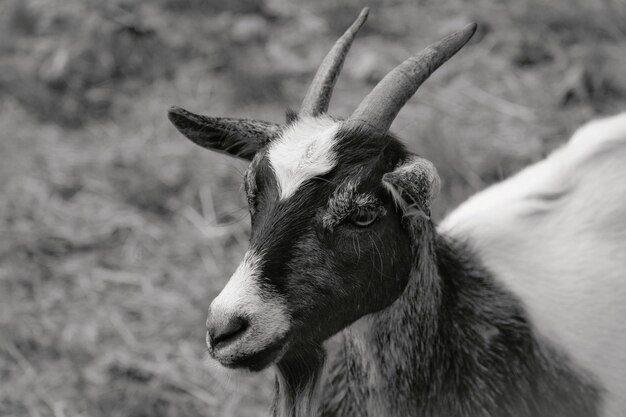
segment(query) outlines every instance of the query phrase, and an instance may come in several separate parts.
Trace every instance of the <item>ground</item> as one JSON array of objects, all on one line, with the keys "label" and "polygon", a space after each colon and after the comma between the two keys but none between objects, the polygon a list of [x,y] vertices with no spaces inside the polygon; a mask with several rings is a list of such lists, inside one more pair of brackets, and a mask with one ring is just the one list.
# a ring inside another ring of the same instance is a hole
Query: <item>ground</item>
[{"label": "ground", "polygon": [[167,107],[175,104],[202,113],[282,122],[286,108],[297,108],[317,65],[334,40],[365,5],[371,6],[370,18],[350,53],[331,105],[331,114],[346,117],[385,72],[424,45],[474,20],[480,28],[473,42],[429,80],[401,113],[392,129],[413,149],[435,162],[445,183],[436,210],[438,219],[469,195],[539,159],[567,139],[574,129],[589,119],[626,110],[626,3],[622,0],[496,0],[342,1],[269,1],[163,0],[144,2],[129,0],[2,0],[0,8],[0,416],[152,416],[266,416],[272,384],[271,373],[231,381],[207,362],[204,344],[204,320],[207,307],[233,271],[246,246],[249,224],[241,186],[242,163],[204,150],[185,140],[166,120]]}]

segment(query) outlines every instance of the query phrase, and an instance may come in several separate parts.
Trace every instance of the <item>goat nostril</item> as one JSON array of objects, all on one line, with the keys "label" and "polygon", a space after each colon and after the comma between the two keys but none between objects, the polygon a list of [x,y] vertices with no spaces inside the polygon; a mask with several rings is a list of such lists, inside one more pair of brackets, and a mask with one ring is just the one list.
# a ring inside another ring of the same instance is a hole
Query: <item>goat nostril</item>
[{"label": "goat nostril", "polygon": [[212,347],[215,349],[224,344],[235,339],[239,336],[242,335],[249,326],[249,323],[244,317],[235,316],[218,323],[207,323],[208,332]]}]

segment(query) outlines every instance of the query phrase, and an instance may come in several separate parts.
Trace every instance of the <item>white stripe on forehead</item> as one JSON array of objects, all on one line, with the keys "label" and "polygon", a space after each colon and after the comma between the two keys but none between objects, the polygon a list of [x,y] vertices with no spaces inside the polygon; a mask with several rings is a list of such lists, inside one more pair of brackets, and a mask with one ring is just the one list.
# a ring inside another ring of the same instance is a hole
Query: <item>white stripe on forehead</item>
[{"label": "white stripe on forehead", "polygon": [[336,164],[336,155],[333,148],[340,123],[326,116],[321,116],[314,118],[306,117],[298,121],[284,131],[280,137],[271,143],[268,153],[268,158],[276,176],[280,192],[281,200],[287,199],[294,194],[301,184],[312,178],[326,173],[333,169]]}]

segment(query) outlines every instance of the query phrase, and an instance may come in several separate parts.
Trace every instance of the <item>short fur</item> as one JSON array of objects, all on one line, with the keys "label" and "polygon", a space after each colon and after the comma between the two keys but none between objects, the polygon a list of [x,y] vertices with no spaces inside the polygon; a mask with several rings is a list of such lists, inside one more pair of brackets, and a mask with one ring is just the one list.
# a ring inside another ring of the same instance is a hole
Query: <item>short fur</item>
[{"label": "short fur", "polygon": [[279,137],[270,144],[268,151],[268,158],[277,180],[280,191],[280,198],[284,200],[292,196],[303,183],[317,176],[324,175],[334,168],[336,161],[336,157],[333,151],[333,147],[335,143],[335,136],[339,127],[338,122],[328,117],[308,118],[302,119],[285,129]]}]

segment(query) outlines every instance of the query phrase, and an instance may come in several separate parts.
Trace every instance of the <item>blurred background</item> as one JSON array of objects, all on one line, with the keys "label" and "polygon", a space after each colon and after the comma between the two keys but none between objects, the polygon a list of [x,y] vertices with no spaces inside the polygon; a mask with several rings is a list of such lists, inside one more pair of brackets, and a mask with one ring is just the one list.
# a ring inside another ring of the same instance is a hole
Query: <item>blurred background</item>
[{"label": "blurred background", "polygon": [[437,209],[438,219],[471,194],[537,160],[565,141],[574,129],[592,118],[626,110],[626,0],[395,0],[381,1],[229,0],[0,0],[0,416],[137,416],[266,416],[272,385],[271,373],[235,381],[223,378],[215,368],[205,365],[204,324],[206,308],[228,279],[246,247],[249,225],[241,183],[243,163],[201,149],[180,136],[166,120],[166,108],[175,104],[214,116],[249,117],[282,123],[286,108],[297,109],[320,60],[365,4],[371,8],[370,19],[355,42],[338,83],[331,106],[331,114],[345,118],[373,86],[391,68],[432,41],[475,20],[480,28],[473,41],[429,80],[403,110],[392,128],[410,147],[435,162],[445,183]]}]

